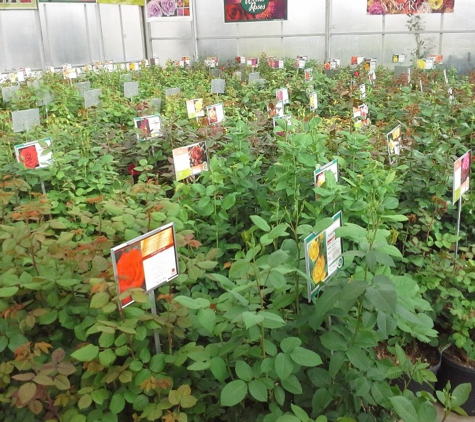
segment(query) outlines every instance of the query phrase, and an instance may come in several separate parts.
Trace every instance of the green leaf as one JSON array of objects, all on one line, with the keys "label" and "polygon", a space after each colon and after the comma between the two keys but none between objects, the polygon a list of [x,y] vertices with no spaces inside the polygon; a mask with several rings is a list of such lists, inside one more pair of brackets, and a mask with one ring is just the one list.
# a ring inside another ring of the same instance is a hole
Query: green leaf
[{"label": "green leaf", "polygon": [[291,393],[296,394],[302,394],[302,387],[300,383],[295,375],[290,375],[289,377],[281,382],[283,388]]},{"label": "green leaf", "polygon": [[180,403],[180,404],[183,409],[187,409],[192,407],[196,405],[197,401],[197,397],[196,399],[193,395],[184,395],[181,400]]},{"label": "green leaf", "polygon": [[92,300],[91,298],[90,308],[97,309],[99,309],[106,305],[110,300],[110,296],[109,293],[105,292],[101,292],[93,295]]},{"label": "green leaf", "polygon": [[226,195],[223,199],[221,203],[221,208],[224,210],[228,210],[232,208],[235,204],[236,200],[236,195],[234,194],[229,194],[231,195]]},{"label": "green leaf", "polygon": [[301,420],[297,417],[293,415],[283,415],[278,418],[276,422],[301,422]]},{"label": "green leaf", "polygon": [[248,329],[255,325],[260,323],[264,320],[264,316],[260,314],[256,314],[251,312],[243,312],[242,315],[242,319],[245,325],[246,329]]},{"label": "green leaf", "polygon": [[379,285],[373,285],[368,288],[366,292],[366,297],[371,304],[378,310],[384,312],[391,313],[395,311],[397,302],[397,294],[394,285],[381,284]]},{"label": "green leaf", "polygon": [[203,262],[198,262],[197,265],[200,268],[206,270],[211,270],[215,268],[218,264],[218,262],[214,261],[201,261]]},{"label": "green leaf", "polygon": [[237,261],[233,263],[230,269],[229,273],[229,277],[232,279],[239,279],[241,278],[249,272],[250,268],[250,262],[247,260],[237,260]]},{"label": "green leaf", "polygon": [[260,229],[263,231],[268,232],[271,230],[270,227],[266,221],[261,217],[256,215],[251,215],[253,216],[250,216],[251,221]]},{"label": "green leaf", "polygon": [[456,386],[451,394],[451,403],[452,407],[458,407],[465,403],[468,399],[470,393],[472,389],[472,385],[469,383],[464,383],[457,386]]},{"label": "green leaf", "polygon": [[94,345],[90,344],[86,346],[85,346],[71,354],[71,356],[79,361],[84,362],[88,362],[94,359],[98,356],[99,351],[99,347],[98,347]]},{"label": "green leaf", "polygon": [[[174,300],[183,306],[189,309],[195,309],[193,310],[201,309],[202,305],[194,299],[186,296],[177,296],[173,298],[175,299]],[[209,303],[208,301],[208,305],[209,307]]]},{"label": "green leaf", "polygon": [[165,356],[164,354],[154,354],[151,359],[150,362],[149,367],[152,372],[158,373],[162,372],[166,365]]},{"label": "green leaf", "polygon": [[394,396],[389,398],[398,416],[404,420],[404,422],[419,422],[418,416],[416,411],[413,405],[406,397],[402,396]]},{"label": "green leaf", "polygon": [[310,350],[300,347],[298,347],[291,351],[290,356],[294,362],[302,366],[311,367],[317,366],[322,364],[322,360],[318,354]]},{"label": "green leaf", "polygon": [[308,422],[309,418],[308,414],[300,407],[292,403],[291,404],[291,408],[295,415],[299,418],[301,422]]},{"label": "green leaf", "polygon": [[78,403],[78,407],[80,410],[88,408],[92,403],[92,399],[90,394],[84,394],[80,399]]},{"label": "green leaf", "polygon": [[248,388],[246,383],[242,380],[236,380],[232,381],[225,386],[221,392],[220,399],[221,405],[230,407],[235,405],[241,402],[245,397],[247,393]]},{"label": "green leaf", "polygon": [[339,237],[348,238],[356,241],[360,241],[366,238],[367,231],[363,228],[355,224],[350,223],[346,223],[345,226],[337,228],[336,231],[336,236]]},{"label": "green leaf", "polygon": [[286,262],[289,256],[288,253],[280,249],[271,254],[268,258],[268,263],[269,267],[273,268],[278,266]]},{"label": "green leaf", "polygon": [[325,347],[329,350],[334,351],[344,351],[348,348],[348,343],[346,339],[340,334],[335,331],[328,331],[321,336],[320,339],[324,347]]},{"label": "green leaf", "polygon": [[241,379],[248,382],[252,380],[254,375],[253,371],[250,365],[245,362],[241,360],[236,362],[235,371],[236,371],[236,375]]},{"label": "green leaf", "polygon": [[302,343],[303,342],[299,339],[301,338],[293,337],[288,337],[284,339],[283,339],[280,344],[281,349],[285,352],[290,352],[301,345]]},{"label": "green leaf", "polygon": [[0,288],[0,297],[11,297],[15,295],[18,292],[19,288],[20,287],[14,286],[10,287],[6,287]]},{"label": "green leaf", "polygon": [[110,349],[106,349],[106,350],[100,352],[99,355],[99,360],[101,364],[107,367],[108,367],[115,361],[116,357],[114,351]]},{"label": "green leaf", "polygon": [[289,226],[285,223],[282,223],[272,229],[268,234],[269,238],[273,240],[279,237],[288,236],[288,234],[286,231],[288,227]]},{"label": "green leaf", "polygon": [[103,389],[100,389],[92,391],[91,395],[92,399],[96,404],[101,405],[109,398],[110,394],[107,390]]},{"label": "green leaf", "polygon": [[331,355],[329,369],[329,373],[330,377],[334,378],[339,371],[345,361],[347,361],[346,354],[340,351],[337,351]]},{"label": "green leaf", "polygon": [[26,404],[27,403],[31,400],[32,400],[36,393],[37,388],[36,384],[32,382],[27,382],[29,383],[22,384],[18,391],[18,397],[21,401],[21,402]]},{"label": "green leaf", "polygon": [[216,324],[216,316],[215,312],[211,309],[209,308],[205,308],[207,309],[200,309],[197,314],[198,320],[203,327],[204,328],[211,333],[213,333],[214,328]]},{"label": "green leaf", "polygon": [[288,354],[280,353],[276,355],[274,366],[275,364],[275,370],[280,379],[283,380],[287,379],[293,371],[294,365],[292,360]]},{"label": "green leaf", "polygon": [[399,222],[407,221],[408,218],[407,217],[403,215],[399,215],[395,214],[396,215],[382,215],[381,217],[383,220]]},{"label": "green leaf", "polygon": [[264,328],[274,329],[282,327],[286,325],[286,322],[278,315],[270,311],[260,311],[258,315],[264,318],[263,323]]},{"label": "green leaf", "polygon": [[260,380],[253,380],[249,382],[249,393],[258,401],[263,402],[267,402],[268,397],[267,393],[267,389],[264,383]]},{"label": "green leaf", "polygon": [[112,398],[110,404],[110,409],[112,413],[117,415],[118,414],[122,412],[125,407],[125,400],[122,394],[118,393],[120,394],[115,393]]},{"label": "green leaf", "polygon": [[368,357],[363,349],[357,348],[352,348],[347,351],[347,357],[350,362],[354,367],[363,371],[367,371],[373,363]]},{"label": "green leaf", "polygon": [[210,361],[210,369],[212,373],[218,381],[222,383],[227,378],[228,374],[228,373],[224,359],[220,357],[213,357]]}]

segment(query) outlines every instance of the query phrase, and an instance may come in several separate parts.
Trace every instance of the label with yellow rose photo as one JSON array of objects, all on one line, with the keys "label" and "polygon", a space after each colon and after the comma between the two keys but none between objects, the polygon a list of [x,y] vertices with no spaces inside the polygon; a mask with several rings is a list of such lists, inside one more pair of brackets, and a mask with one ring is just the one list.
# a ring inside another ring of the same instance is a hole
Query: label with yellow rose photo
[{"label": "label with yellow rose photo", "polygon": [[461,197],[464,194],[469,190],[470,176],[470,169],[472,158],[471,150],[469,150],[458,159],[454,163],[453,190],[453,204],[455,204]]},{"label": "label with yellow rose photo", "polygon": [[202,117],[206,114],[205,113],[203,105],[203,98],[199,98],[201,99],[197,99],[187,100],[186,103],[188,115],[189,119],[194,118]]},{"label": "label with yellow rose photo", "polygon": [[[115,279],[118,287],[119,295],[131,289],[140,288],[148,292],[154,289],[178,276],[178,263],[175,236],[175,232],[173,223],[169,223],[148,233],[133,239],[126,243],[115,247],[111,249],[111,254]],[[122,308],[134,302],[132,295],[121,298],[120,304]]]},{"label": "label with yellow rose photo", "polygon": [[196,175],[204,171],[208,171],[209,167],[208,156],[206,142],[203,141],[184,147],[177,148],[172,151],[175,171],[177,182],[188,177]]},{"label": "label with yellow rose photo", "polygon": [[406,54],[393,54],[392,58],[392,62],[395,63],[405,63],[406,56],[404,55]]},{"label": "label with yellow rose photo", "polygon": [[138,117],[134,117],[134,125],[138,132],[137,135],[138,140],[141,141],[149,140],[158,137],[162,135],[161,130],[161,120],[158,114],[153,115]]},{"label": "label with yellow rose photo", "polygon": [[402,138],[401,125],[398,125],[392,130],[388,133],[386,138],[387,142],[389,159],[389,163],[392,164],[396,161],[397,157],[400,155]]},{"label": "label with yellow rose photo", "polygon": [[409,15],[433,13],[453,13],[455,0],[396,0],[398,1],[390,0],[367,0],[367,14],[372,15],[399,14]]},{"label": "label with yellow rose photo", "polygon": [[317,293],[321,286],[343,266],[342,249],[342,239],[336,236],[336,229],[342,226],[342,215],[341,211],[332,217],[333,223],[325,230],[318,233],[313,233],[304,239],[304,243],[306,267],[306,272],[313,281],[308,283],[308,292],[309,302]]},{"label": "label with yellow rose photo", "polygon": [[52,162],[51,138],[46,138],[18,145],[14,146],[17,162],[24,164],[25,168],[29,169],[44,168],[50,166]]}]

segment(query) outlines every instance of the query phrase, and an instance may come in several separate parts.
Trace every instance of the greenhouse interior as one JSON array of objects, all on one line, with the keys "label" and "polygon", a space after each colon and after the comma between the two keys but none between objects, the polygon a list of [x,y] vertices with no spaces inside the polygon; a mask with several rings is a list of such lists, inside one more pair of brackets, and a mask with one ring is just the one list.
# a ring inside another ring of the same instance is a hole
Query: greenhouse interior
[{"label": "greenhouse interior", "polygon": [[471,180],[475,140],[475,2],[463,0],[0,0],[0,420],[4,422],[431,422],[475,421],[475,195]]}]

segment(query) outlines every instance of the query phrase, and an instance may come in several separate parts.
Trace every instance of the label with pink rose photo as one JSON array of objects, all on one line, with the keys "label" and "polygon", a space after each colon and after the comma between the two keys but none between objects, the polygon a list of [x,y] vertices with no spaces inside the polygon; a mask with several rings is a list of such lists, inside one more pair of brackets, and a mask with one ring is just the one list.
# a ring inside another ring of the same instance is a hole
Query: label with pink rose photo
[{"label": "label with pink rose photo", "polygon": [[188,146],[177,148],[172,151],[173,156],[174,168],[176,176],[176,180],[179,181],[198,174],[204,171],[208,171],[209,167],[208,156],[206,142],[202,141]]},{"label": "label with pink rose photo", "polygon": [[[191,0],[146,0],[146,14],[148,22],[159,21],[187,20],[191,20],[192,16]],[[143,6],[143,0],[142,1]]]},{"label": "label with pink rose photo", "polygon": [[469,190],[470,176],[470,170],[472,158],[471,150],[469,150],[454,162],[453,189],[453,205]]},{"label": "label with pink rose photo", "polygon": [[419,0],[367,0],[367,14],[372,15],[400,14],[405,15],[425,14],[432,13],[453,13],[455,0],[431,0],[427,1]]},{"label": "label with pink rose photo", "polygon": [[51,145],[52,141],[51,138],[45,138],[40,140],[37,140],[14,146],[16,159],[18,163],[22,163],[26,169],[31,169],[44,168],[50,166],[52,162],[52,156]]}]

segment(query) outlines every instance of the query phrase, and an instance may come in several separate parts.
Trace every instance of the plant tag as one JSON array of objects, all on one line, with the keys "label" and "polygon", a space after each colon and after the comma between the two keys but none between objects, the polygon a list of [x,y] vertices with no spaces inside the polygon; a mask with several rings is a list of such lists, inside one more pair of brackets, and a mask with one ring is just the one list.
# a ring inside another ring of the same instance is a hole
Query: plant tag
[{"label": "plant tag", "polygon": [[135,96],[138,96],[139,92],[139,85],[138,81],[133,81],[135,82],[125,82],[124,85],[124,97],[129,98],[131,98]]},{"label": "plant tag", "polygon": [[179,88],[172,88],[166,89],[165,93],[166,97],[174,95],[179,95],[181,91],[181,88],[177,87]]},{"label": "plant tag", "polygon": [[15,94],[19,89],[19,87],[17,86],[11,86],[9,87],[2,87],[2,96],[3,102],[10,102]]},{"label": "plant tag", "polygon": [[16,132],[20,132],[27,131],[32,129],[36,126],[40,126],[39,108],[26,110],[18,111],[12,111],[13,131]]},{"label": "plant tag", "polygon": [[211,93],[214,94],[223,94],[225,91],[225,80],[223,79],[213,79],[211,82]]},{"label": "plant tag", "polygon": [[86,90],[84,93],[85,107],[88,108],[93,107],[97,107],[100,103],[101,102],[100,97],[102,94],[102,89],[89,89],[91,90]]},{"label": "plant tag", "polygon": [[91,87],[91,83],[90,81],[86,81],[84,82],[80,82],[75,84],[76,87],[82,96],[83,95],[85,91],[90,89]]}]

